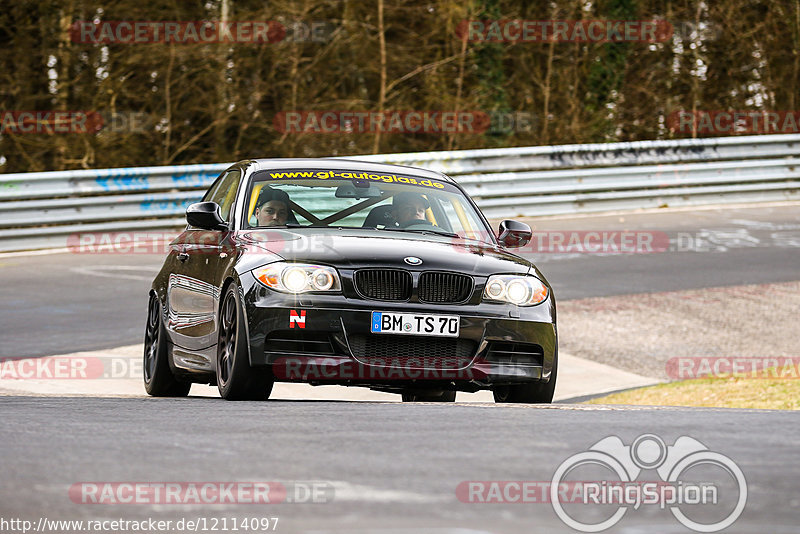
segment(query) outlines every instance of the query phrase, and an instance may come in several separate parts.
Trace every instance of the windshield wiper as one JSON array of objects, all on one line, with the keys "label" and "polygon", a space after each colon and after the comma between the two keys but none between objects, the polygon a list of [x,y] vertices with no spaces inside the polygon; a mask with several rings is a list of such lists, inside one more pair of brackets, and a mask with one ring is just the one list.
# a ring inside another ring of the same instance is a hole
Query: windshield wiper
[{"label": "windshield wiper", "polygon": [[298,228],[309,227],[298,223],[288,223],[284,224],[271,226],[251,226],[248,230],[259,230],[271,229],[294,228]]},{"label": "windshield wiper", "polygon": [[443,230],[423,229],[392,228],[384,228],[383,230],[395,231],[400,232],[409,232],[426,234],[431,235],[437,235],[454,238],[460,238],[461,236],[455,233],[448,232]]}]

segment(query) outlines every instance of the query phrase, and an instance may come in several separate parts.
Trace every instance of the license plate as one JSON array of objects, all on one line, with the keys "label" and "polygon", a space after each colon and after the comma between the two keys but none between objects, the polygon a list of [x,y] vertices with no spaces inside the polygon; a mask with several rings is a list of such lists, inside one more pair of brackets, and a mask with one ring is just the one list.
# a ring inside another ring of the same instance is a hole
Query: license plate
[{"label": "license plate", "polygon": [[401,334],[433,336],[458,337],[460,325],[459,316],[431,315],[427,314],[395,313],[372,311],[371,332],[383,334]]}]

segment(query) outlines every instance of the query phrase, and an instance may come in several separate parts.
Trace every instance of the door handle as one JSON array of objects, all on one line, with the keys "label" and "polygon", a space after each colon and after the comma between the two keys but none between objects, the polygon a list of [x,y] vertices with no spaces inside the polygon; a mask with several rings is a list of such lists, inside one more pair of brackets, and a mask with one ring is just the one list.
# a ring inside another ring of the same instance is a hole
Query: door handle
[{"label": "door handle", "polygon": [[188,260],[189,258],[189,254],[186,252],[181,252],[177,255],[177,259],[182,262],[184,262]]}]

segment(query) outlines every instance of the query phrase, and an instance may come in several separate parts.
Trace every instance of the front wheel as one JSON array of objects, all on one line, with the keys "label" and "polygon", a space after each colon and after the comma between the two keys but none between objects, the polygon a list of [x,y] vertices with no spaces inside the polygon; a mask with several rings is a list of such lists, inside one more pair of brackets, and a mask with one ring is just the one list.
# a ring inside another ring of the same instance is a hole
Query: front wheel
[{"label": "front wheel", "polygon": [[550,378],[548,382],[537,382],[528,384],[497,386],[492,390],[494,398],[496,403],[524,403],[547,404],[551,403],[553,398],[556,384],[558,361],[557,349],[554,357],[553,366]]},{"label": "front wheel", "polygon": [[266,370],[251,367],[249,362],[248,343],[238,288],[237,284],[233,283],[227,289],[220,311],[219,324],[219,334],[217,348],[216,373],[218,389],[222,397],[227,400],[266,400],[270,395],[274,382]]},{"label": "front wheel", "polygon": [[191,382],[180,381],[173,374],[170,368],[168,358],[168,343],[166,330],[163,324],[160,301],[155,294],[151,294],[148,307],[148,315],[145,335],[143,365],[143,374],[145,389],[148,395],[162,397],[180,397],[187,396],[191,387]]}]

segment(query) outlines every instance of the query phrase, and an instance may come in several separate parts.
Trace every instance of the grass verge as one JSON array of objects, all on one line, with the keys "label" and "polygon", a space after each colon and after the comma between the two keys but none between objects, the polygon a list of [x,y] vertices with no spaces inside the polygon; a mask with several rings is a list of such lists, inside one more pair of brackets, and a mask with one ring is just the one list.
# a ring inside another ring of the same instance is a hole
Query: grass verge
[{"label": "grass verge", "polygon": [[656,385],[618,393],[590,400],[586,404],[614,404],[713,407],[763,409],[800,410],[800,379],[736,378],[705,378],[680,381]]}]

